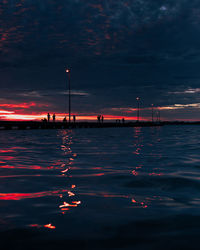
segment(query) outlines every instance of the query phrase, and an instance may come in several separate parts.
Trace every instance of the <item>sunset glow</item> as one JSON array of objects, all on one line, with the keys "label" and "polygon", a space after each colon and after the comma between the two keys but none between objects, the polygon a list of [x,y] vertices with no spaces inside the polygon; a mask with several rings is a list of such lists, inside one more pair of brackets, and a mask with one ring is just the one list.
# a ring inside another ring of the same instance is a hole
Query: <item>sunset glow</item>
[{"label": "sunset glow", "polygon": [[[37,121],[42,121],[40,120],[46,118],[47,114],[46,113],[38,114],[27,114],[17,113],[13,111],[0,111],[0,119],[5,120],[9,120],[28,121],[34,120]],[[104,115],[104,119],[107,120],[120,120],[123,118],[130,121],[132,120],[136,120],[137,118],[134,116],[124,116],[108,115]],[[97,119],[97,115],[76,115],[76,120],[81,121],[96,121]],[[57,121],[61,121],[65,118],[63,117],[68,117],[68,114],[60,113],[58,114],[56,114],[56,119]],[[145,118],[141,118],[142,120],[146,120]]]},{"label": "sunset glow", "polygon": [[199,195],[200,163],[200,0],[1,0],[0,5],[0,181],[0,233],[2,249],[21,250],[29,249],[38,250],[64,249],[106,250],[148,249],[159,250],[198,249],[199,237],[200,199]]},{"label": "sunset glow", "polygon": [[[63,121],[64,118],[68,119],[68,113],[59,112],[53,111],[53,105],[39,101],[35,102],[34,101],[30,102],[8,103],[0,103],[0,120],[17,121],[40,121],[45,118],[47,118],[47,113],[50,113],[52,120],[52,116],[55,112],[56,117],[56,121]],[[182,112],[182,109],[185,113],[188,112],[188,115],[191,109],[195,110],[200,109],[200,103],[196,102],[197,103],[192,103],[184,104],[176,103],[172,105],[164,106],[158,106],[150,104],[146,107],[141,105],[140,110],[140,121],[151,121],[152,111],[152,106],[155,118],[157,120],[157,115],[161,110],[161,115],[163,119],[166,114],[172,114],[172,112]],[[138,110],[135,102],[135,106],[129,107],[109,107],[104,109],[100,112],[103,116],[105,121],[111,121],[122,120],[123,118],[127,121],[137,121],[138,118],[137,115]],[[71,116],[76,115],[76,121],[97,121],[98,113],[86,113],[77,111],[71,114]],[[141,99],[137,96],[136,101],[138,101]],[[194,119],[184,119],[187,120],[196,120]],[[174,120],[173,119],[168,120]]]}]

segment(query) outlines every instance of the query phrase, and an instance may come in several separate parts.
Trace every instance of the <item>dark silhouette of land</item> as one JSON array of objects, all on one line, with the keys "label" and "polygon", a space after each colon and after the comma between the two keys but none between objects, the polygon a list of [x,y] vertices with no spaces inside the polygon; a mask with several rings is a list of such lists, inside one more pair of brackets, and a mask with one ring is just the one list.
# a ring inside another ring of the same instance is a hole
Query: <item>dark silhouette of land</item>
[{"label": "dark silhouette of land", "polygon": [[123,127],[152,127],[156,126],[175,125],[200,125],[200,121],[190,122],[179,121],[175,121],[149,122],[127,122],[129,121],[123,122],[97,122],[78,122],[70,123],[70,125],[68,121],[62,122],[58,121],[48,122],[46,119],[42,121],[0,121],[0,130],[16,130],[37,129],[53,129],[84,128],[102,128]]}]

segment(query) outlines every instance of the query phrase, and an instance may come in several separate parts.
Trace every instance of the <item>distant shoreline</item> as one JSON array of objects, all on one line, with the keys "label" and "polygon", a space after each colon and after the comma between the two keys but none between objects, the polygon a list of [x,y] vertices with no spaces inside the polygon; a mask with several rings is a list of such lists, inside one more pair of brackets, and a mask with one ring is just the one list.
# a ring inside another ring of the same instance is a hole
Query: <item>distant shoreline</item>
[{"label": "distant shoreline", "polygon": [[145,122],[144,121],[138,122],[130,122],[128,121],[123,123],[109,122],[97,123],[99,122],[71,122],[70,124],[67,122],[51,122],[29,121],[0,121],[0,130],[19,130],[40,129],[61,129],[88,128],[101,128],[122,127],[150,127],[170,125],[200,125],[200,121],[192,122],[177,121]]}]

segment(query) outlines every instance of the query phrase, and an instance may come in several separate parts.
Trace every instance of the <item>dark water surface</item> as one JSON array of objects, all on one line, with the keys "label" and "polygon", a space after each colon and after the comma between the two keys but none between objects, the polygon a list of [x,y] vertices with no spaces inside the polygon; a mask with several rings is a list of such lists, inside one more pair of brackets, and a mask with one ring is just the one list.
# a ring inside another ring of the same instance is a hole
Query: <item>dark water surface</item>
[{"label": "dark water surface", "polygon": [[166,127],[144,128],[127,128],[60,130],[1,131],[0,137],[0,240],[9,248],[22,249],[23,247],[27,249],[52,249],[61,247],[65,249],[119,249],[199,249],[200,229],[200,126],[167,126]]}]

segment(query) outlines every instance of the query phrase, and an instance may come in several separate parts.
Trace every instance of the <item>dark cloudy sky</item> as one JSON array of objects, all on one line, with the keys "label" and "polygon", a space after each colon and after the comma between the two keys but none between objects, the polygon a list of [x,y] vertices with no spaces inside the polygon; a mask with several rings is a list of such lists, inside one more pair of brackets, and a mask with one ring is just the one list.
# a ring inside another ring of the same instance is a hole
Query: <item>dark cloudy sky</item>
[{"label": "dark cloudy sky", "polygon": [[152,103],[161,108],[161,114],[164,119],[200,119],[200,0],[44,0],[0,0],[0,113],[13,112],[12,114],[39,114],[49,112],[63,113],[66,109],[66,78],[65,67],[71,67],[71,73],[73,113],[94,115],[98,114],[126,116],[136,116],[136,97],[140,96],[143,116],[148,118],[151,114],[149,107]]}]

